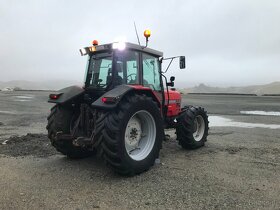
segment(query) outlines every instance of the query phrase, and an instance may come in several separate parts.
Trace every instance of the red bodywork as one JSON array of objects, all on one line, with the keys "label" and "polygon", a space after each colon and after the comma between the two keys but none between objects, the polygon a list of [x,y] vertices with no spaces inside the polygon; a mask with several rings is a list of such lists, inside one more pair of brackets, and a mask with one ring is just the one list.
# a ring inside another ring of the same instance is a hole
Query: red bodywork
[{"label": "red bodywork", "polygon": [[[164,91],[165,95],[165,104],[168,104],[167,118],[168,117],[173,117],[178,116],[181,110],[181,95],[178,91],[170,90],[169,91],[169,98],[168,97],[167,91],[166,90]],[[168,99],[169,100],[169,104],[168,101]]]},{"label": "red bodywork", "polygon": [[[168,105],[167,117],[174,117],[178,116],[181,110],[181,94],[177,91],[173,90],[169,90],[169,96],[168,98],[167,90],[164,91],[165,101],[165,105]],[[160,104],[162,105],[162,95],[161,93],[157,91],[153,91],[151,88],[142,86],[143,85],[132,85],[130,86],[138,90],[149,91],[153,94]],[[168,102],[169,99],[169,103]]]}]

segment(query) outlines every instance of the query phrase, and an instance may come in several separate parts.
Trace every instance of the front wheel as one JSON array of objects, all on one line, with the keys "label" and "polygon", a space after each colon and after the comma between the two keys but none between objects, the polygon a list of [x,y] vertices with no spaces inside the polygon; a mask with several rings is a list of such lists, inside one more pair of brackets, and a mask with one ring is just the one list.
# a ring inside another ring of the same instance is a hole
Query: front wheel
[{"label": "front wheel", "polygon": [[177,128],[176,126],[177,139],[182,147],[186,149],[195,149],[204,146],[204,145],[207,140],[208,133],[209,127],[208,117],[206,112],[203,108],[199,107],[195,107],[189,106],[181,113],[177,119]]},{"label": "front wheel", "polygon": [[164,136],[164,132],[162,118],[160,114],[160,111],[156,103],[150,97],[137,95],[131,95],[123,98],[116,110],[109,112],[104,121],[103,140],[102,145],[105,161],[118,173],[129,176],[141,173],[149,169],[154,163],[156,158],[158,158]]}]

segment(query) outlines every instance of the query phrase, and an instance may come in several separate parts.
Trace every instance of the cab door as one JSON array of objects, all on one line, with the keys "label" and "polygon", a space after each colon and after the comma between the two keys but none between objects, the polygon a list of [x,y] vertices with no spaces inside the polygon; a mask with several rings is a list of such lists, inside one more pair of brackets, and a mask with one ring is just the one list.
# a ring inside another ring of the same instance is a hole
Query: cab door
[{"label": "cab door", "polygon": [[143,79],[143,86],[151,88],[156,96],[159,100],[161,103],[162,101],[162,83],[160,73],[160,63],[158,57],[156,57],[152,55],[146,53],[142,53],[142,59]]}]

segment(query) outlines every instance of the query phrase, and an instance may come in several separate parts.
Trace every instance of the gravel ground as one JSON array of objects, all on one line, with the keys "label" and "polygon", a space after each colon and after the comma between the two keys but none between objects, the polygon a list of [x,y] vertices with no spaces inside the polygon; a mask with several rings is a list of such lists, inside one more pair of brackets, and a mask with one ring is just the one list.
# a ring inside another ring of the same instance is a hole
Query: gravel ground
[{"label": "gravel ground", "polygon": [[[1,190],[0,205],[2,209],[92,209],[96,208],[107,209],[132,209],[136,208],[167,209],[280,209],[280,130],[263,128],[221,127],[211,127],[207,145],[201,149],[190,151],[181,149],[176,142],[173,129],[166,132],[171,135],[170,140],[164,142],[160,157],[160,163],[155,165],[147,172],[137,176],[127,178],[119,176],[106,167],[102,160],[95,157],[79,160],[70,160],[61,155],[50,146],[44,127],[45,121],[50,105],[43,102],[48,94],[44,92],[21,92],[22,95],[33,95],[33,99],[29,101],[14,101],[15,93],[0,93],[0,143],[0,160],[1,165],[0,176],[0,186]],[[239,110],[256,110],[279,111],[279,98],[244,97],[240,96],[231,98],[227,96],[188,96],[184,99],[184,103],[202,105],[208,109],[210,115],[218,115],[242,122],[273,124],[280,124],[280,117],[240,115]]]},{"label": "gravel ground", "polygon": [[13,136],[9,138],[5,141],[4,145],[0,146],[0,154],[13,157],[28,156],[39,157],[43,158],[51,156],[56,154],[60,154],[56,151],[56,149],[52,147],[48,138],[46,134],[34,134],[28,133],[27,135],[21,136]]}]

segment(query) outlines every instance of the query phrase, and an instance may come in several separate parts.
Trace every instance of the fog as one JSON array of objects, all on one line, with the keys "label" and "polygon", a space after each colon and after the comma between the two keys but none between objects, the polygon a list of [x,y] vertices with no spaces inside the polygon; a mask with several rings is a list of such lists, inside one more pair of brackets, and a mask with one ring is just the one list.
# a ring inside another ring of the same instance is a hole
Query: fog
[{"label": "fog", "polygon": [[187,60],[187,69],[181,71],[177,61],[172,64],[167,75],[175,75],[178,86],[190,86],[202,83],[219,86],[265,84],[275,81],[280,81],[280,29],[279,25],[280,15],[280,1],[274,0],[219,0],[149,1],[135,1],[131,0],[121,1],[78,1],[54,0],[42,1],[28,0],[22,1],[0,0],[0,24],[1,28],[0,45],[0,81],[19,80],[41,81],[62,79],[79,81],[83,80],[86,58],[80,56],[78,49],[82,47],[90,45],[92,40],[97,39],[102,44],[113,42],[117,37],[125,36],[127,41],[137,43],[133,22],[136,22],[141,41],[144,45],[143,30],[149,28],[152,33],[149,44],[150,47],[164,52],[164,57],[179,55],[185,55]]}]

